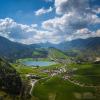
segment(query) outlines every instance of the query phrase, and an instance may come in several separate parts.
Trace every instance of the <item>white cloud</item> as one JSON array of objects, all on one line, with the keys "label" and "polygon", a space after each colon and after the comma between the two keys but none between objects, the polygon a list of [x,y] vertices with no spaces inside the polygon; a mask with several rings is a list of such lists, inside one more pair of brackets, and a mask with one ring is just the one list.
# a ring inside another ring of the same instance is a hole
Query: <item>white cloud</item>
[{"label": "white cloud", "polygon": [[65,8],[62,7],[67,5],[65,4],[69,1],[67,0],[55,0],[56,13],[59,14],[61,14],[65,12]]},{"label": "white cloud", "polygon": [[14,20],[10,18],[6,18],[4,19],[0,19],[0,36],[2,36],[9,39],[10,40],[18,42],[28,44],[41,43],[48,42],[46,41],[53,43],[57,43],[61,41],[62,40],[60,35],[53,33],[49,31],[45,31],[37,29],[37,25],[35,24],[29,26],[29,25],[20,24],[14,21]]},{"label": "white cloud", "polygon": [[[4,19],[0,19],[0,36],[3,36],[11,40],[19,42],[28,44],[33,43],[48,42],[46,41],[53,43],[57,43],[65,41],[67,41],[79,38],[97,37],[100,37],[100,30],[96,30],[95,28],[95,25],[97,28],[100,24],[100,17],[96,14],[99,13],[99,8],[96,7],[95,11],[94,8],[89,7],[89,3],[87,2],[90,0],[55,0],[55,7],[56,15],[54,18],[50,19],[47,20],[42,22],[40,27],[36,24],[28,25],[20,24],[16,22],[12,19],[8,18]],[[34,13],[38,16],[47,13],[51,12],[54,9],[50,7],[49,9],[42,8],[39,10]],[[94,27],[95,31],[93,31],[92,27],[93,29]]]},{"label": "white cloud", "polygon": [[100,8],[96,8],[98,9],[93,9],[93,12],[97,14],[100,14]]},{"label": "white cloud", "polygon": [[95,32],[97,37],[100,37],[100,29],[99,29]]},{"label": "white cloud", "polygon": [[75,39],[79,38],[83,38],[84,39],[89,37],[93,37],[94,32],[93,32],[86,28],[81,29],[77,30],[76,31],[76,32],[72,34],[72,40]]},{"label": "white cloud", "polygon": [[42,8],[36,11],[35,10],[35,15],[38,16],[51,12],[52,12],[53,8],[51,7],[49,7],[49,9]]},{"label": "white cloud", "polygon": [[10,18],[6,18],[4,19],[0,19],[0,33],[3,34],[1,35],[6,34],[7,37],[15,38],[19,40],[20,39],[24,38],[25,40],[28,36],[29,37],[34,34],[35,34],[36,29],[35,29],[30,26],[17,23],[12,19]]},{"label": "white cloud", "polygon": [[[65,30],[67,29],[65,28],[70,29],[69,23],[70,23],[72,19],[71,18],[73,15],[73,13],[68,13],[70,14],[64,14],[64,16],[60,17],[55,17],[54,19],[50,19],[46,21],[43,22],[42,25],[43,28],[49,30],[53,31],[54,30],[58,30],[63,32],[67,32]],[[71,19],[71,20],[70,21],[70,19]]]},{"label": "white cloud", "polygon": [[[93,37],[97,36],[93,30],[92,31],[88,29],[88,27],[98,25],[96,24],[100,24],[100,17],[99,17],[94,13],[93,13],[91,8],[89,6],[89,0],[76,0],[78,1],[74,0],[55,0],[55,4],[56,14],[60,14],[61,16],[56,17],[52,19],[47,20],[42,23],[42,28],[43,28],[50,31],[55,34],[59,35],[60,36],[62,40],[71,40],[79,38],[84,38]],[[65,38],[62,37],[64,36]]]},{"label": "white cloud", "polygon": [[86,11],[89,6],[89,2],[88,4],[89,0],[55,0],[55,6],[57,15],[58,14],[62,14],[67,13],[71,11],[76,11],[77,13],[77,11],[81,12]]},{"label": "white cloud", "polygon": [[53,0],[45,0],[43,1],[49,2],[53,2]]},{"label": "white cloud", "polygon": [[99,24],[100,23],[100,19],[97,15],[89,14],[85,16],[85,17],[73,12],[69,12],[71,13],[65,14],[64,15],[60,17],[56,17],[52,19],[50,19],[46,21],[45,20],[42,24],[42,26],[44,29],[53,31],[54,30],[59,30],[59,34],[60,32],[65,33],[72,33],[73,29],[75,32],[75,30],[84,28],[92,24]]},{"label": "white cloud", "polygon": [[36,24],[32,24],[31,27],[36,28],[39,26]]},{"label": "white cloud", "polygon": [[0,36],[2,36],[14,41],[19,42],[20,42],[24,39],[25,40],[29,38],[30,38],[36,34],[37,34],[37,30],[33,27],[35,25],[30,26],[22,24],[16,23],[13,19],[9,18],[4,18],[6,19],[0,19]]}]

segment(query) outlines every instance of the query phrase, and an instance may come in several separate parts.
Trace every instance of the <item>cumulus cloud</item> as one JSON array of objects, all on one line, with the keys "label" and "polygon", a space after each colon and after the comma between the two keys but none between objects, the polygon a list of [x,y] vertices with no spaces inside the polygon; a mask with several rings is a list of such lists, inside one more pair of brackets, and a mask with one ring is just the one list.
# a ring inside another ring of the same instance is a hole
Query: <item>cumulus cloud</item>
[{"label": "cumulus cloud", "polygon": [[100,37],[100,29],[99,29],[95,32],[97,37]]},{"label": "cumulus cloud", "polygon": [[93,9],[93,12],[97,14],[100,14],[100,8],[96,8],[98,9]]},{"label": "cumulus cloud", "polygon": [[95,34],[93,34],[95,33],[86,28],[82,28],[84,29],[80,29],[76,31],[76,32],[72,34],[72,39],[83,38],[83,39],[91,37],[94,37]]},{"label": "cumulus cloud", "polygon": [[49,7],[49,9],[42,8],[36,11],[35,10],[35,15],[38,16],[51,12],[52,12],[53,8],[51,7]]},{"label": "cumulus cloud", "polygon": [[20,24],[14,21],[14,20],[10,18],[6,18],[4,19],[0,19],[0,36],[2,36],[9,39],[10,40],[26,44],[28,44],[41,43],[39,42],[43,43],[48,42],[46,41],[53,43],[57,43],[61,41],[61,36],[60,36],[57,34],[55,34],[49,31],[45,31],[37,29],[37,24],[33,24],[29,26],[29,25]]},{"label": "cumulus cloud", "polygon": [[[40,27],[37,24],[29,25],[20,24],[14,21],[13,19],[9,18],[4,19],[0,19],[0,36],[3,36],[11,40],[18,42],[29,44],[34,43],[38,43],[42,42],[43,44],[44,42],[59,43],[65,41],[67,41],[80,38],[98,37],[100,37],[100,30],[97,29],[99,28],[100,24],[100,17],[98,16],[100,8],[99,7],[95,5],[92,5],[89,3],[96,0],[55,0],[54,7],[55,5],[55,17],[51,19],[46,20],[42,22]],[[35,15],[39,16],[40,15],[51,12],[54,9],[50,7],[49,9],[42,8],[35,12]],[[98,28],[95,28],[95,27],[99,27]],[[37,28],[39,27],[39,29]],[[93,30],[94,29],[96,30]]]},{"label": "cumulus cloud", "polygon": [[50,19],[46,21],[43,22],[42,25],[43,28],[49,30],[59,30],[60,34],[66,33],[67,34],[72,33],[72,30],[74,32],[76,30],[84,28],[90,26],[88,25],[96,24],[100,23],[100,18],[96,15],[91,15],[91,14],[84,16],[86,17],[82,16],[81,16],[75,13],[69,12],[71,13],[65,14],[61,17],[55,17],[54,19]]},{"label": "cumulus cloud", "polygon": [[[14,39],[15,38],[17,40],[23,39],[24,38],[25,39],[35,34],[36,32],[35,33],[36,30],[30,26],[16,23],[13,19],[9,18],[4,18],[6,19],[0,19],[0,34],[2,35],[6,35],[4,36],[9,37]],[[32,26],[34,26],[33,24]]]},{"label": "cumulus cloud", "polygon": [[[92,11],[93,8],[94,10],[94,6],[92,9],[91,5],[92,6],[90,3],[90,0],[55,0],[55,4],[56,14],[61,16],[58,16],[52,19],[47,20],[42,23],[42,27],[45,29],[57,34],[61,36],[62,38],[62,35],[67,38],[63,38],[64,41],[64,39],[67,40],[71,40],[79,38],[84,38],[93,37],[97,36],[95,32],[91,29],[88,28],[93,26],[95,27],[96,25],[100,25],[100,18],[97,14]],[[99,12],[99,7],[98,10],[95,11]],[[96,8],[97,10],[97,7]]]},{"label": "cumulus cloud", "polygon": [[70,11],[77,11],[75,12],[80,11],[81,12],[86,11],[89,6],[89,0],[55,0],[55,4],[56,12],[57,14],[61,14],[68,13]]}]

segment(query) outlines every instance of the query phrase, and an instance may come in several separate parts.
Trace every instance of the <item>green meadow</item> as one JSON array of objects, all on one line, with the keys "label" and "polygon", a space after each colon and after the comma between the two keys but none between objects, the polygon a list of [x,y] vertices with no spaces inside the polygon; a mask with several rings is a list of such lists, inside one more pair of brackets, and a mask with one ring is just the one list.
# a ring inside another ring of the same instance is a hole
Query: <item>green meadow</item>
[{"label": "green meadow", "polygon": [[68,81],[63,79],[59,76],[54,76],[56,77],[53,77],[49,79],[44,80],[40,80],[35,86],[33,91],[33,95],[37,98],[39,99],[37,100],[100,100],[95,97],[95,89],[93,88],[87,88],[78,86],[73,84]]}]

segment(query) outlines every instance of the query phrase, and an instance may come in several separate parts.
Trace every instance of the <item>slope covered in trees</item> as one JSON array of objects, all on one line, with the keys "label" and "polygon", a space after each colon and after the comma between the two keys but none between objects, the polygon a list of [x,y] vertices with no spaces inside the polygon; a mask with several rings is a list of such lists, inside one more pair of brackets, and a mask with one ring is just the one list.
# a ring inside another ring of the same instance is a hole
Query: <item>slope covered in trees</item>
[{"label": "slope covered in trees", "polygon": [[16,95],[20,93],[22,85],[21,79],[19,75],[13,67],[6,61],[0,58],[0,90],[2,90],[8,92],[8,93]]}]

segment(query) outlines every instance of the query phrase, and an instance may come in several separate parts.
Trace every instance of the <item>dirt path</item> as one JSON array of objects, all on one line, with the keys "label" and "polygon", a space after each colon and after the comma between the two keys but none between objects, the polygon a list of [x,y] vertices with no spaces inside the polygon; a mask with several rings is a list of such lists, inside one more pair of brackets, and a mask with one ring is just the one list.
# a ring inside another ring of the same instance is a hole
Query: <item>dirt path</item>
[{"label": "dirt path", "polygon": [[32,88],[31,86],[30,92],[30,96],[32,93],[32,91],[35,85],[38,81],[39,80],[33,79],[35,80],[31,80],[30,85],[31,83]]},{"label": "dirt path", "polygon": [[69,79],[67,79],[68,81],[72,83],[81,87],[88,87],[95,88],[100,87],[100,86],[96,86],[83,84]]}]

